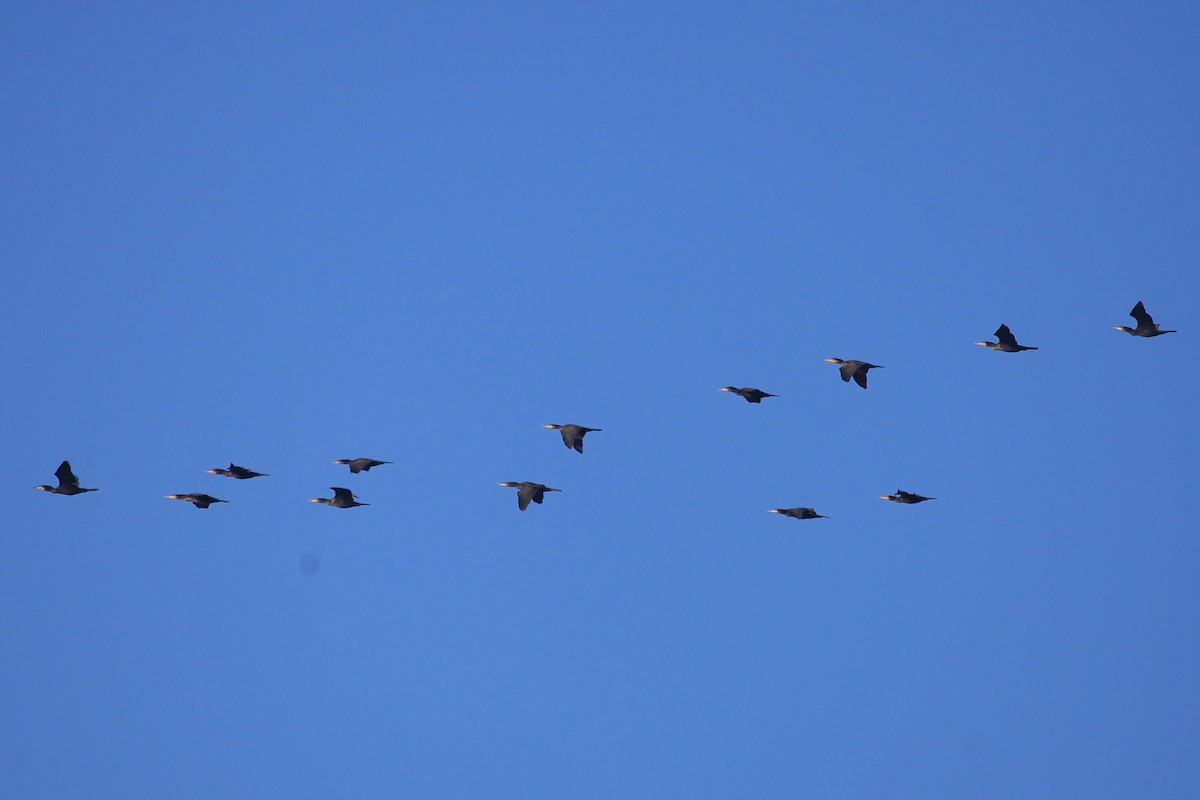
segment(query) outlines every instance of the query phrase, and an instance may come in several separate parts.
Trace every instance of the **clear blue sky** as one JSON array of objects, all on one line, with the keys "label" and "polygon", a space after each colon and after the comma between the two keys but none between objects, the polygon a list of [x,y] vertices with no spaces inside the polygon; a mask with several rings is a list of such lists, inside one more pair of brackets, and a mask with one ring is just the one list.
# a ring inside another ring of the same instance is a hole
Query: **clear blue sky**
[{"label": "clear blue sky", "polygon": [[[3,264],[4,557],[0,561],[0,796],[16,798],[936,798],[1189,797],[1200,791],[1200,581],[1195,515],[1200,150],[1200,11],[1194,3],[1014,3],[200,4],[10,4],[0,33],[0,252]],[[1113,331],[1138,299],[1175,335],[1144,341]],[[95,493],[67,498],[34,491],[65,457]],[[526,479],[564,489],[523,514],[501,482]],[[882,363],[867,392],[839,381],[831,356]],[[1003,322],[1040,351],[1005,355],[974,346]],[[598,426],[580,457],[543,424]],[[343,511],[306,502],[346,485],[371,506]],[[232,502],[202,512],[163,495],[204,490]],[[357,477],[329,462],[360,455],[397,462]],[[243,483],[204,473],[232,461],[272,475]],[[716,390],[730,383],[780,394],[756,407]],[[801,522],[765,513],[775,506],[813,506],[831,518]],[[899,487],[940,498],[911,508],[877,499]]]}]

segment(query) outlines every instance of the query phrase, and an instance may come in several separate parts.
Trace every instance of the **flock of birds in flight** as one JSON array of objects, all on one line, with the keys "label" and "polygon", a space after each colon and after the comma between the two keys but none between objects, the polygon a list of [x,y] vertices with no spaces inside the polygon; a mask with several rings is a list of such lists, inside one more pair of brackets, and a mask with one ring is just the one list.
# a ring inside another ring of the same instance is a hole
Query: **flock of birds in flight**
[{"label": "flock of birds in flight", "polygon": [[[97,488],[82,488],[68,461],[63,461],[56,471],[58,486],[40,485],[35,489],[55,494],[71,496],[97,491]],[[1118,330],[1137,337],[1149,338],[1178,331],[1160,329],[1140,300],[1129,313],[1137,323],[1137,327],[1113,326]],[[523,512],[532,503],[542,504],[546,493],[562,491],[539,483],[506,481],[498,485],[517,489],[518,508]],[[842,381],[847,382],[853,379],[863,389],[868,388],[868,370],[884,367],[857,360],[830,358],[825,360],[838,365]],[[602,430],[574,424],[546,424],[546,428],[558,430],[566,447],[583,454],[585,434]],[[1013,353],[1040,348],[1021,345],[1006,324],[1001,324],[995,333],[997,342],[980,341],[975,344],[998,351]],[[342,487],[332,487],[332,498],[311,498],[312,502],[343,509],[370,504],[359,502],[352,490]],[[196,508],[205,509],[214,504],[230,502],[204,492],[167,494],[166,498],[193,503]],[[270,476],[231,463],[228,468],[211,468],[208,473],[241,480]],[[370,471],[374,467],[394,463],[366,458],[334,460],[335,464],[346,465],[353,474]],[[726,386],[720,390],[738,395],[750,403],[758,404],[765,398],[778,396],[755,388]],[[768,512],[801,520],[827,517],[818,513],[811,507],[772,508]],[[914,504],[937,499],[898,489],[895,494],[880,497],[885,500],[902,504]]]}]

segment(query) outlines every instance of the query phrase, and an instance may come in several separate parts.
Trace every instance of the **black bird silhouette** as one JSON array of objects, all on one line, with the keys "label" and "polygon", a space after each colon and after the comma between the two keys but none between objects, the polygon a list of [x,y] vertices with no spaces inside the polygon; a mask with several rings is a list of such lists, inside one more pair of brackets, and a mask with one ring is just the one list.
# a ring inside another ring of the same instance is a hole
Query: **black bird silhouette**
[{"label": "black bird silhouette", "polygon": [[871,369],[884,367],[857,360],[844,360],[837,358],[826,358],[827,362],[838,364],[842,380],[847,383],[852,378],[863,389],[867,389],[867,372]]},{"label": "black bird silhouette", "polygon": [[358,458],[354,459],[339,459],[331,462],[337,464],[348,465],[351,472],[355,474],[364,471],[368,471],[372,468],[380,465],[391,464],[394,462],[386,461],[380,461],[367,458]]},{"label": "black bird silhouette", "polygon": [[1039,349],[1038,347],[1026,346],[1020,345],[1006,324],[1001,324],[994,335],[998,338],[999,342],[976,342],[977,345],[984,346],[997,351],[1006,352],[1018,352],[1028,350],[1035,350]]},{"label": "black bird silhouette", "polygon": [[901,490],[897,490],[895,495],[881,496],[881,499],[903,504],[914,504],[930,500],[938,499],[933,497],[927,497]]},{"label": "black bird silhouette", "polygon": [[543,503],[544,493],[562,491],[559,489],[551,488],[541,484],[532,482],[502,482],[497,485],[517,489],[518,505],[521,512],[527,509],[531,501],[539,504]]},{"label": "black bird silhouette", "polygon": [[1129,313],[1138,323],[1136,328],[1130,328],[1126,326],[1113,326],[1117,330],[1122,331],[1134,336],[1149,338],[1165,334],[1178,332],[1174,330],[1161,330],[1159,325],[1154,323],[1152,317],[1146,310],[1142,301],[1139,301]]},{"label": "black bird silhouette", "polygon": [[325,504],[338,508],[350,508],[358,506],[371,505],[358,502],[357,497],[348,488],[334,487],[330,487],[334,494],[333,498],[312,498],[310,502]]},{"label": "black bird silhouette", "polygon": [[75,495],[99,490],[94,488],[80,488],[79,479],[72,471],[68,461],[63,461],[54,474],[58,480],[58,486],[41,485],[34,487],[38,490],[65,495]]},{"label": "black bird silhouette", "polygon": [[209,473],[241,480],[264,476],[268,476],[270,474],[255,472],[240,466],[230,463],[229,468],[215,468],[206,471]]},{"label": "black bird silhouette", "polygon": [[720,391],[729,392],[740,396],[750,403],[761,403],[761,400],[766,397],[777,397],[778,395],[771,394],[760,390],[756,388],[736,388],[732,386],[727,386],[720,389]]},{"label": "black bird silhouette", "polygon": [[819,518],[829,518],[819,514],[812,507],[798,507],[794,508],[769,509],[769,513],[773,513],[791,517],[801,520]]},{"label": "black bird silhouette", "polygon": [[599,431],[603,429],[595,429],[573,424],[562,425],[554,424],[548,424],[543,427],[560,431],[564,444],[568,449],[572,448],[582,454],[584,447],[584,438],[587,433]]},{"label": "black bird silhouette", "polygon": [[184,494],[174,494],[166,496],[168,499],[181,500],[193,503],[197,509],[206,509],[211,505],[215,503],[228,503],[229,501],[223,500],[204,493],[188,493]]}]

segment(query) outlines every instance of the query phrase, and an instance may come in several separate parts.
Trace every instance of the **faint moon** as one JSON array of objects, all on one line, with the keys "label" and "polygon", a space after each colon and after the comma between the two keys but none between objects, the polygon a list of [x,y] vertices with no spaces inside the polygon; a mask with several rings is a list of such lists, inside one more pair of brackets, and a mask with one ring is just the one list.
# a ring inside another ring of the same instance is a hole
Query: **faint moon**
[{"label": "faint moon", "polygon": [[314,575],[320,570],[321,564],[319,556],[312,552],[307,552],[300,558],[300,568],[303,573],[310,576]]}]

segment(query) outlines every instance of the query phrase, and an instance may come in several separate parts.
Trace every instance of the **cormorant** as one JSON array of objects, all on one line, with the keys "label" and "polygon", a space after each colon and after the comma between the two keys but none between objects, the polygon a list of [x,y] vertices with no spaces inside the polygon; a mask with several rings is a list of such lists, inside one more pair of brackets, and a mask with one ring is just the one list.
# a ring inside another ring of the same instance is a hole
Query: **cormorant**
[{"label": "cormorant", "polygon": [[770,509],[768,513],[774,513],[795,518],[801,520],[805,519],[824,518],[829,518],[815,512],[814,508],[808,507],[795,507],[797,508]]},{"label": "cormorant", "polygon": [[372,468],[381,465],[394,463],[387,461],[379,461],[367,458],[358,458],[354,459],[337,459],[331,463],[348,465],[351,472],[355,474],[364,471],[368,471]]},{"label": "cormorant", "polygon": [[204,493],[188,493],[184,494],[174,494],[166,496],[169,499],[181,500],[193,503],[197,509],[206,509],[211,505],[215,503],[228,503],[229,501],[219,499]]},{"label": "cormorant", "polygon": [[330,487],[335,495],[331,498],[312,498],[310,502],[319,503],[328,505],[339,508],[351,508],[357,506],[364,506],[368,504],[357,502],[357,496],[352,493],[349,489],[338,487]]},{"label": "cormorant", "polygon": [[497,485],[517,489],[518,505],[521,511],[526,510],[531,500],[540,505],[543,501],[545,492],[558,492],[563,490],[548,487],[539,483],[527,482],[502,482]]},{"label": "cormorant", "polygon": [[740,396],[750,403],[760,403],[763,398],[768,397],[777,397],[778,395],[767,393],[755,388],[736,388],[732,386],[727,386],[720,389],[720,391],[729,392]]},{"label": "cormorant", "polygon": [[1040,348],[1036,347],[1019,345],[1016,339],[1006,324],[1001,324],[994,335],[998,338],[999,342],[976,342],[977,345],[984,346],[994,350],[1005,352],[1018,352],[1028,350],[1036,350]]},{"label": "cormorant", "polygon": [[857,360],[844,360],[837,358],[826,358],[827,362],[838,364],[842,380],[847,383],[852,378],[863,389],[867,389],[867,372],[871,369],[884,367]]},{"label": "cormorant", "polygon": [[1134,336],[1149,337],[1178,332],[1174,330],[1161,330],[1159,325],[1154,323],[1150,314],[1146,312],[1143,302],[1139,301],[1131,311],[1130,314],[1138,323],[1136,328],[1130,328],[1126,326],[1115,326],[1116,330],[1122,331]]},{"label": "cormorant", "polygon": [[881,499],[903,504],[914,504],[930,500],[938,499],[933,497],[927,497],[901,490],[897,490],[895,495],[881,496]]},{"label": "cormorant", "polygon": [[56,494],[69,495],[75,495],[98,490],[93,488],[81,488],[79,484],[79,478],[73,474],[69,461],[63,461],[54,474],[58,480],[59,485],[55,487],[47,485],[39,485],[34,488]]},{"label": "cormorant", "polygon": [[564,444],[568,449],[573,448],[579,453],[583,453],[585,435],[590,432],[599,431],[603,429],[595,429],[573,424],[564,425],[548,424],[543,427],[560,431]]},{"label": "cormorant", "polygon": [[223,468],[215,468],[206,471],[209,473],[242,480],[256,477],[269,476],[269,474],[255,472],[240,466],[231,463],[227,469]]}]

